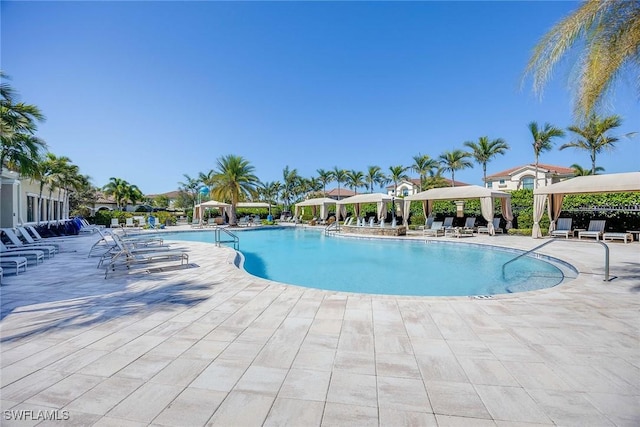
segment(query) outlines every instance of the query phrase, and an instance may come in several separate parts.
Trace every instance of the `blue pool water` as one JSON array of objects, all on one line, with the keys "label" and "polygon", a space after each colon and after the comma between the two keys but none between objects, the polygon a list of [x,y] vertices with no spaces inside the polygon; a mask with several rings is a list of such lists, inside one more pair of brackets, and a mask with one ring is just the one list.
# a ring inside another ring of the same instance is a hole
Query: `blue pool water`
[{"label": "blue pool water", "polygon": [[[523,257],[507,266],[503,276],[502,265],[516,256],[515,252],[460,243],[363,239],[357,239],[327,236],[320,232],[295,228],[265,228],[237,233],[240,238],[240,251],[245,256],[244,269],[254,275],[279,282],[321,289],[376,294],[427,296],[455,296],[490,295],[531,290],[556,286],[565,277],[559,268],[541,259]],[[198,231],[162,235],[167,239],[206,242],[214,242],[213,231]]]}]

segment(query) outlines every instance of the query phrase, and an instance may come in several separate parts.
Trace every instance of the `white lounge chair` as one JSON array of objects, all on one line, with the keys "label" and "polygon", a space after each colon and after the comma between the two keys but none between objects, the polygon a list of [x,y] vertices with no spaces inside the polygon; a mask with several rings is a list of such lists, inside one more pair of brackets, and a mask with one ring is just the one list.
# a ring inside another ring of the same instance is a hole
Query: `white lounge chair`
[{"label": "white lounge chair", "polygon": [[45,252],[46,251],[34,249],[10,249],[5,246],[1,241],[0,244],[0,256],[9,256],[7,257],[15,256],[24,257],[28,260],[34,260],[36,265],[40,262],[44,262]]},{"label": "white lounge chair", "polygon": [[620,232],[605,232],[603,235],[603,241],[609,240],[613,241],[614,240],[623,240],[626,245],[627,241],[633,242],[634,240],[633,235],[632,233]]},{"label": "white lounge chair", "polygon": [[605,228],[606,220],[591,220],[588,227],[587,231],[579,231],[578,235],[578,239],[581,239],[583,237],[595,237],[597,242],[601,236],[602,238]]},{"label": "white lounge chair", "polygon": [[369,221],[369,227],[374,227],[375,225],[375,221],[374,217],[371,217]]},{"label": "white lounge chair", "polygon": [[436,237],[440,236],[444,236],[445,232],[442,221],[434,221],[431,226],[431,228],[427,229],[424,230],[424,234],[427,236],[432,236]]},{"label": "white lounge chair", "polygon": [[25,227],[16,227],[17,231],[21,234],[18,237],[23,240],[23,243],[30,245],[43,245],[52,246],[56,247],[58,253],[60,249],[60,245],[54,241],[40,242],[35,240],[31,234],[27,231]]},{"label": "white lounge chair", "polygon": [[549,234],[553,237],[563,236],[567,239],[569,238],[569,234],[573,233],[571,228],[572,226],[572,218],[558,218],[556,225],[556,229]]},{"label": "white lounge chair", "polygon": [[41,250],[47,252],[50,258],[58,252],[58,246],[39,244],[41,243],[24,243],[16,234],[11,228],[3,228],[2,231],[4,234],[11,242],[10,244],[5,244],[8,249],[30,249]]},{"label": "white lounge chair", "polygon": [[[20,269],[23,268],[25,273],[27,268],[27,257],[19,257],[1,256],[0,254],[0,265],[3,269],[8,268],[14,268],[16,271],[16,275],[20,274]],[[4,269],[3,272],[4,274]]]},{"label": "white lounge chair", "polygon": [[102,266],[108,258],[108,262],[105,271],[105,280],[110,272],[114,272],[117,268],[122,268],[129,270],[133,267],[141,265],[146,265],[157,262],[174,261],[179,260],[181,265],[188,264],[188,253],[181,251],[170,250],[166,248],[158,248],[158,250],[148,249],[149,250],[135,249],[131,249],[124,245],[116,236],[114,240],[118,249],[108,257],[105,255],[99,262],[98,267]]},{"label": "white lounge chair", "polygon": [[122,226],[120,224],[118,218],[111,218],[110,228],[118,228]]}]

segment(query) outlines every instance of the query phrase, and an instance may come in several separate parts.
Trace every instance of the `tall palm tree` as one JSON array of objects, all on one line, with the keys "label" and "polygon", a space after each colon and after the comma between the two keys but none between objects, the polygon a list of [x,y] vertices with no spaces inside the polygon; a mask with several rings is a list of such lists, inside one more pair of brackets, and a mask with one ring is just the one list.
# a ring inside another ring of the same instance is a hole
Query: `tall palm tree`
[{"label": "tall palm tree", "polygon": [[357,195],[357,189],[366,185],[366,183],[364,180],[364,174],[359,171],[351,170],[346,173],[346,185],[349,186]]},{"label": "tall palm tree", "polygon": [[217,171],[213,170],[213,169],[206,173],[200,172],[199,172],[198,176],[198,180],[205,186],[206,186],[209,191],[209,194],[211,194],[211,190],[213,185],[214,177]]},{"label": "tall palm tree", "polygon": [[290,210],[291,199],[295,196],[296,192],[296,187],[299,186],[299,182],[301,178],[298,174],[297,169],[290,170],[288,164],[283,170],[282,174],[283,178],[281,193],[286,210]]},{"label": "tall palm tree", "polygon": [[322,184],[323,188],[323,195],[326,196],[326,185],[330,182],[332,181],[332,173],[331,171],[327,171],[323,169],[317,169],[318,177],[318,178]]},{"label": "tall palm tree", "polygon": [[276,203],[277,201],[281,183],[277,181],[272,182],[265,182],[259,184],[258,188],[262,201],[269,203],[269,215],[271,215],[271,205]]},{"label": "tall palm tree", "polygon": [[[0,168],[4,167],[19,172],[25,176],[29,176],[33,173],[37,173],[38,163],[40,159],[41,152],[47,148],[44,141],[34,135],[37,130],[37,123],[46,120],[37,106],[15,101],[16,91],[6,83],[1,83],[0,88]],[[0,78],[7,79],[6,75],[0,70]]]},{"label": "tall palm tree", "polygon": [[538,188],[538,167],[539,157],[542,152],[549,151],[553,148],[553,139],[559,137],[564,137],[565,134],[563,130],[555,127],[548,123],[545,123],[543,129],[539,129],[539,125],[535,121],[531,121],[528,126],[533,139],[532,145],[535,157],[535,183],[534,188]]},{"label": "tall palm tree", "polygon": [[577,93],[574,109],[580,119],[584,119],[593,113],[614,80],[626,70],[631,72],[631,79],[635,81],[640,93],[640,79],[637,72],[640,61],[640,1],[603,0],[586,0],[570,15],[561,21],[545,34],[535,47],[526,69],[525,76],[532,75],[534,90],[540,92],[551,76],[554,67],[575,44],[583,51],[577,56],[578,76],[574,81]]},{"label": "tall palm tree", "polygon": [[381,185],[385,184],[387,179],[385,175],[379,166],[368,166],[366,175],[365,175],[364,179],[369,188],[370,193],[373,193],[374,188],[374,184]]},{"label": "tall palm tree", "polygon": [[444,171],[451,171],[451,186],[455,186],[455,171],[464,169],[466,168],[473,167],[473,163],[469,160],[470,154],[459,149],[456,149],[452,151],[446,151],[439,157]]},{"label": "tall palm tree", "polygon": [[[593,174],[591,168],[583,168],[581,165],[577,164],[572,164],[571,167],[573,169],[575,176],[588,176]],[[598,174],[598,172],[604,172],[605,169],[602,167],[596,167],[596,173],[594,174]]]},{"label": "tall palm tree", "polygon": [[342,182],[345,182],[347,173],[345,169],[340,169],[336,166],[334,166],[334,168],[331,172],[333,180],[337,181],[338,187],[338,200],[340,200],[340,194],[341,186],[340,186]]},{"label": "tall palm tree", "polygon": [[418,173],[420,178],[420,182],[419,191],[423,191],[426,183],[426,179],[429,174],[433,173],[433,171],[439,167],[439,162],[436,160],[429,157],[431,156],[419,154],[413,157],[414,162],[411,168],[414,172]]},{"label": "tall palm tree", "polygon": [[[610,151],[615,148],[615,143],[620,140],[618,137],[608,136],[607,132],[622,125],[621,117],[614,115],[602,118],[593,114],[585,125],[581,127],[576,125],[570,126],[568,130],[577,135],[578,139],[562,145],[559,149],[574,148],[589,152],[592,164],[591,170],[591,174],[596,174],[596,155],[605,150]],[[629,136],[632,134],[628,134],[624,136]]]},{"label": "tall palm tree", "polygon": [[182,174],[185,178],[185,182],[179,182],[179,192],[184,193],[189,200],[189,205],[195,205],[197,198],[200,186],[202,182],[199,178],[193,178],[186,174]]},{"label": "tall palm tree", "polygon": [[142,198],[142,194],[138,187],[129,183],[125,180],[120,178],[111,177],[109,182],[103,187],[103,191],[106,195],[111,196],[115,199],[117,208],[118,210],[122,210],[130,199],[133,203]]},{"label": "tall palm tree", "polygon": [[410,168],[400,165],[396,166],[389,166],[389,178],[394,184],[394,191],[393,195],[397,197],[397,187],[399,182],[403,180],[408,180],[409,178],[406,172]]},{"label": "tall palm tree", "polygon": [[212,194],[216,200],[227,201],[231,204],[229,221],[230,225],[237,225],[236,208],[237,204],[244,198],[248,197],[255,192],[256,185],[259,183],[259,179],[254,175],[254,167],[247,160],[240,156],[232,155],[228,155],[222,157],[217,160],[217,166],[213,180]]},{"label": "tall palm tree", "polygon": [[487,164],[491,159],[499,154],[504,155],[509,148],[509,145],[501,138],[490,140],[486,135],[479,138],[477,143],[470,141],[465,142],[464,145],[468,147],[472,150],[470,154],[480,166],[482,164],[483,172],[483,181],[486,185],[486,174]]}]

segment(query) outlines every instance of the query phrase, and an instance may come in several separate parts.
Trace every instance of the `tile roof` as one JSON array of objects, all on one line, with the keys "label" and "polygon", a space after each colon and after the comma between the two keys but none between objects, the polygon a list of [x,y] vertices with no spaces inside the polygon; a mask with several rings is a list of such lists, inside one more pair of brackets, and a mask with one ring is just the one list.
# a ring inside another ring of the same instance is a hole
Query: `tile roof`
[{"label": "tile roof", "polygon": [[[560,175],[574,175],[575,171],[571,168],[560,166],[539,163],[538,166],[539,170],[554,173]],[[536,168],[534,163],[526,164],[515,167],[496,173],[487,176],[487,179],[492,178],[502,177],[509,176],[515,172],[522,169],[529,167]]]}]

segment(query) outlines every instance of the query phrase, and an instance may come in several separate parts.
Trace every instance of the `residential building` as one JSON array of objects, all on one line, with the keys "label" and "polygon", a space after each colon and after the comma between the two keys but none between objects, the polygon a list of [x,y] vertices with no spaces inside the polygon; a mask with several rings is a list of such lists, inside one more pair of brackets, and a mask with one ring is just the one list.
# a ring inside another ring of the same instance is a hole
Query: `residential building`
[{"label": "residential building", "polygon": [[538,163],[537,179],[536,176],[536,169],[535,164],[527,164],[515,167],[487,176],[485,183],[485,187],[499,190],[534,189],[536,178],[539,187],[545,186],[571,178],[575,176],[574,169],[566,167]]},{"label": "residential building", "polygon": [[[394,194],[394,185],[392,184],[386,187],[387,194],[390,196],[404,197],[415,194],[420,192],[420,178],[413,178],[408,180],[403,180],[398,183],[396,194]],[[443,180],[448,186],[452,186],[452,180],[443,177]],[[465,186],[469,184],[455,180],[455,186]]]},{"label": "residential building", "polygon": [[24,177],[15,172],[2,168],[0,172],[0,228],[13,228],[22,224],[55,221],[69,218],[69,210],[68,195],[63,191],[44,186],[41,194],[39,181]]},{"label": "residential building", "polygon": [[345,198],[350,197],[356,194],[357,193],[353,191],[346,188],[339,188],[341,189],[335,188],[331,190],[326,192],[326,197],[331,198],[336,200],[340,200]]}]

